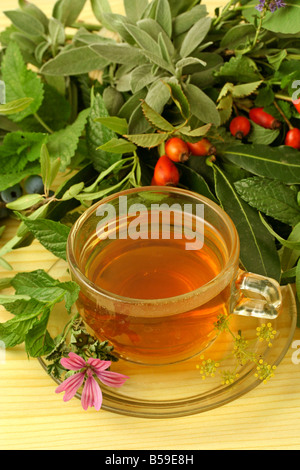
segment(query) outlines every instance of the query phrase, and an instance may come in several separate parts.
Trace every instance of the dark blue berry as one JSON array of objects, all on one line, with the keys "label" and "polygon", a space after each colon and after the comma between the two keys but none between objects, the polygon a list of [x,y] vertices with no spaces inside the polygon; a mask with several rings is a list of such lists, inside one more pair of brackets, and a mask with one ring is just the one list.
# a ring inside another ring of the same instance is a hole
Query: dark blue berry
[{"label": "dark blue berry", "polygon": [[18,184],[17,184],[13,186],[9,188],[8,188],[0,193],[1,195],[2,200],[6,203],[9,203],[14,201],[21,197],[23,193],[21,186]]},{"label": "dark blue berry", "polygon": [[43,194],[44,192],[44,185],[41,176],[37,175],[32,175],[25,181],[24,188],[27,194]]}]

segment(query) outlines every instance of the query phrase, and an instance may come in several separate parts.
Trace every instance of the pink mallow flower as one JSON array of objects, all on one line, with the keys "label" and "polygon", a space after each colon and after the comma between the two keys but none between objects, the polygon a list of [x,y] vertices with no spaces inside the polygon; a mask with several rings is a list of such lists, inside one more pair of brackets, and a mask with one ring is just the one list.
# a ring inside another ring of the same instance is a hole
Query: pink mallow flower
[{"label": "pink mallow flower", "polygon": [[84,384],[84,385],[81,397],[81,403],[84,410],[94,406],[97,411],[99,411],[102,405],[102,392],[99,384],[95,377],[95,376],[104,384],[111,387],[121,387],[129,377],[118,373],[106,370],[111,366],[111,361],[105,361],[94,358],[89,358],[87,362],[80,356],[70,351],[68,358],[61,359],[62,366],[68,370],[79,371],[65,380],[55,391],[57,393],[65,392],[63,399],[66,402],[72,399],[75,395],[78,389]]}]

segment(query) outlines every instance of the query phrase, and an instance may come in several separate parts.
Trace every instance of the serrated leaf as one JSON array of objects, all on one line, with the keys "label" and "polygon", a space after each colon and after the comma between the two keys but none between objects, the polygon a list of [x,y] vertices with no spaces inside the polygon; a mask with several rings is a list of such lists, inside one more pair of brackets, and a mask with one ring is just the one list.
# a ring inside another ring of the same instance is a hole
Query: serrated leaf
[{"label": "serrated leaf", "polygon": [[189,128],[182,127],[184,128],[178,128],[178,131],[184,135],[190,137],[201,137],[207,134],[211,127],[211,124],[207,124],[205,125],[200,127],[192,130],[188,127]]},{"label": "serrated leaf", "polygon": [[66,169],[70,163],[72,158],[75,154],[78,144],[80,138],[84,130],[90,111],[88,108],[80,112],[75,122],[64,129],[60,130],[49,136],[47,146],[50,156],[55,159],[60,158],[61,162],[61,170]]},{"label": "serrated leaf", "polygon": [[69,236],[70,228],[58,222],[46,219],[31,220],[25,217],[20,215],[21,220],[22,220],[29,230],[34,236],[44,247],[55,255],[59,258],[66,260],[66,248],[68,236]]},{"label": "serrated leaf", "polygon": [[99,94],[94,95],[93,91],[91,98],[91,107],[90,114],[88,118],[87,131],[86,137],[89,154],[95,168],[100,172],[108,167],[113,163],[121,158],[121,154],[107,152],[101,149],[99,151],[99,147],[112,139],[117,137],[115,132],[110,129],[99,122],[94,121],[101,117],[108,118],[109,115],[104,103],[103,97]]},{"label": "serrated leaf", "polygon": [[44,94],[43,85],[41,81],[36,74],[32,70],[28,70],[18,46],[12,41],[8,46],[4,55],[1,68],[2,78],[6,85],[6,97],[8,102],[18,100],[24,98],[31,98],[33,101],[24,110],[10,116],[11,119],[15,122],[20,122],[26,117],[37,112],[42,103]]},{"label": "serrated leaf", "polygon": [[210,29],[211,25],[212,18],[206,17],[198,20],[186,35],[181,46],[180,53],[181,57],[184,58],[190,56],[192,52],[194,52],[197,47],[201,44],[207,35]]},{"label": "serrated leaf", "polygon": [[235,85],[232,90],[232,94],[234,98],[242,98],[250,95],[259,88],[259,87],[263,82],[262,80],[254,82],[245,84],[237,85]]},{"label": "serrated leaf", "polygon": [[141,107],[142,105],[143,112],[145,117],[150,123],[154,128],[167,132],[171,132],[175,131],[175,129],[172,124],[171,124],[158,113],[149,106],[146,101],[143,101]]},{"label": "serrated leaf", "polygon": [[213,166],[215,177],[215,191],[222,207],[232,219],[235,224],[239,235],[241,248],[240,251],[240,257],[242,264],[248,271],[276,279],[280,281],[281,269],[280,262],[273,238],[263,225],[257,211],[251,207],[238,196],[228,176],[218,166]]},{"label": "serrated leaf", "polygon": [[132,142],[139,147],[147,148],[151,148],[156,147],[166,141],[168,137],[168,134],[164,133],[159,133],[161,134],[150,134],[128,135],[123,136],[128,139],[131,143]]},{"label": "serrated leaf", "polygon": [[275,180],[271,180],[267,178],[256,177],[252,177],[235,182],[234,186],[240,196],[251,206],[269,216],[286,224],[293,226],[300,222],[300,208],[297,202],[297,192],[286,185]]}]

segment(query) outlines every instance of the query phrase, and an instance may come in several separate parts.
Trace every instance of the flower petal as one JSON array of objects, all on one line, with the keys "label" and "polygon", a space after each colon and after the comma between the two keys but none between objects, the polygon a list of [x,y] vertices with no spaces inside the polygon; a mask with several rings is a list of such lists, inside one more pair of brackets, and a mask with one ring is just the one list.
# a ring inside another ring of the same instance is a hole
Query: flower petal
[{"label": "flower petal", "polygon": [[83,371],[82,373],[78,373],[73,375],[67,379],[58,386],[55,391],[56,393],[60,393],[64,391],[66,392],[63,399],[65,402],[71,400],[75,395],[77,391],[81,386],[82,385],[84,380],[85,374]]},{"label": "flower petal", "polygon": [[61,364],[65,369],[70,370],[79,370],[85,367],[86,367],[86,361],[80,356],[72,352],[70,352],[68,358],[62,358],[61,360]]},{"label": "flower petal", "polygon": [[84,410],[87,410],[90,405],[90,407],[94,406],[97,411],[99,411],[102,405],[102,392],[98,383],[92,375],[88,375],[83,390],[81,400],[82,406]]},{"label": "flower petal", "polygon": [[99,373],[97,373],[97,377],[101,380],[101,382],[108,386],[117,388],[122,386],[129,377],[122,374],[110,371],[102,371]]},{"label": "flower petal", "polygon": [[107,369],[111,366],[111,361],[106,361],[91,357],[91,358],[88,359],[87,364],[91,366],[95,372],[96,373],[103,371]]}]

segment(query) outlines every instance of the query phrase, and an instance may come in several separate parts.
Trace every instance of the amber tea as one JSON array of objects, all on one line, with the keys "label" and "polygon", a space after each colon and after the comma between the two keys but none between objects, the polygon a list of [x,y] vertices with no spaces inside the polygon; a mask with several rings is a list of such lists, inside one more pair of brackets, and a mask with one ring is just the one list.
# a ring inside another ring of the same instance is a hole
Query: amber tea
[{"label": "amber tea", "polygon": [[[139,237],[119,237],[121,230],[110,241],[107,236],[104,240],[95,235],[87,244],[82,255],[85,276],[98,288],[119,298],[125,298],[137,303],[141,310],[139,315],[132,314],[130,307],[118,312],[106,309],[94,302],[88,301],[81,293],[80,312],[87,323],[101,340],[108,340],[122,357],[138,362],[158,364],[178,361],[183,357],[190,357],[202,350],[213,340],[214,324],[221,313],[227,313],[229,296],[226,288],[219,292],[214,292],[213,298],[194,309],[175,314],[166,306],[162,315],[154,310],[152,315],[143,314],[143,301],[159,299],[172,299],[189,294],[215,279],[225,266],[228,256],[226,245],[221,235],[210,225],[202,219],[203,240],[198,249],[190,249],[191,236],[182,233],[182,227],[175,225],[176,213],[169,219],[171,224],[168,231],[161,223],[157,231],[150,230],[149,223],[145,221],[145,215],[140,221]],[[128,216],[126,221],[117,220],[117,228],[128,226],[134,218]],[[196,227],[195,222],[191,227]]]}]

